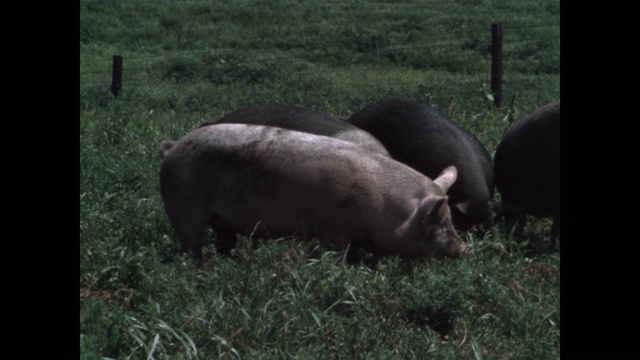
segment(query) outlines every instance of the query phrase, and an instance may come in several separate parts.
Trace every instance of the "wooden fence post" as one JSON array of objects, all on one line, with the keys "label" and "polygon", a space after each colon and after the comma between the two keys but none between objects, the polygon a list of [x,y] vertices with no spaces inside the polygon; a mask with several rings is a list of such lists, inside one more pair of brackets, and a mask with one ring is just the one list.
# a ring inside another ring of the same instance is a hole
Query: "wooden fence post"
[{"label": "wooden fence post", "polygon": [[123,60],[122,56],[114,55],[113,58],[113,69],[112,78],[111,91],[114,96],[118,96],[118,95],[122,89],[122,64]]},{"label": "wooden fence post", "polygon": [[501,23],[494,23],[492,26],[492,53],[491,76],[491,87],[494,98],[494,102],[497,107],[501,107],[502,101],[502,76],[503,72],[502,61],[502,36]]}]

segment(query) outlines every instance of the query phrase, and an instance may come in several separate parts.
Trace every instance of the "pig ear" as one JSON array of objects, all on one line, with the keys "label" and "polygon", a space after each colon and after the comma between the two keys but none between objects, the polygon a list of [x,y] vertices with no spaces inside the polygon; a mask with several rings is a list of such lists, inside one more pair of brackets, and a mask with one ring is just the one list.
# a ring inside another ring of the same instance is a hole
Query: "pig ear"
[{"label": "pig ear", "polygon": [[446,193],[453,184],[457,178],[457,170],[455,166],[449,166],[443,170],[440,174],[434,181],[442,190]]},{"label": "pig ear", "polygon": [[430,197],[424,200],[421,206],[421,210],[425,211],[422,220],[423,224],[426,223],[440,223],[442,219],[446,218],[447,214],[447,206],[448,196],[442,197]]},{"label": "pig ear", "polygon": [[468,213],[469,207],[470,205],[468,201],[460,203],[458,203],[453,205],[459,212],[465,215],[469,215]]}]

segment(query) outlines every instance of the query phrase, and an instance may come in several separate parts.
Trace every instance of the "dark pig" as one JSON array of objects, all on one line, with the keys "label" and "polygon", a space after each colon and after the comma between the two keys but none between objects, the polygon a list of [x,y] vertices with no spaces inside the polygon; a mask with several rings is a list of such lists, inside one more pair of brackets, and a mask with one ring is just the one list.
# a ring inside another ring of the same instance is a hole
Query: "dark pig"
[{"label": "dark pig", "polygon": [[506,130],[496,150],[494,158],[496,188],[501,195],[504,218],[510,226],[517,224],[515,233],[518,237],[522,237],[527,214],[536,217],[553,217],[551,232],[551,245],[554,249],[560,230],[560,101],[557,100],[546,105],[514,124]]},{"label": "dark pig", "polygon": [[491,156],[477,138],[455,124],[446,116],[433,108],[418,102],[395,100],[389,100],[371,104],[353,115],[346,121],[374,135],[385,147],[393,158],[432,178],[441,172],[446,166],[453,165],[458,169],[458,178],[449,191],[449,204],[456,227],[461,230],[467,230],[476,224],[485,222],[490,218],[489,203],[493,196],[494,186],[494,176]]},{"label": "dark pig", "polygon": [[204,123],[200,127],[216,124],[228,123],[261,125],[272,126],[332,137],[355,143],[371,151],[387,155],[387,151],[377,139],[367,132],[340,119],[323,113],[292,105],[284,105],[269,104],[265,105],[258,105],[241,109],[230,113],[217,120]]},{"label": "dark pig", "polygon": [[204,233],[207,224],[230,235],[247,234],[255,229],[265,229],[264,234],[271,237],[296,235],[302,238],[319,238],[324,247],[336,250],[358,247],[372,250],[375,256],[394,254],[404,257],[430,257],[440,256],[457,257],[467,249],[452,226],[446,192],[456,179],[456,167],[448,167],[433,181],[414,170],[386,156],[369,151],[355,144],[338,139],[274,127],[242,124],[216,124],[196,129],[175,142],[164,142],[159,152],[163,158],[160,175],[160,189],[166,212],[184,250],[200,259]]}]

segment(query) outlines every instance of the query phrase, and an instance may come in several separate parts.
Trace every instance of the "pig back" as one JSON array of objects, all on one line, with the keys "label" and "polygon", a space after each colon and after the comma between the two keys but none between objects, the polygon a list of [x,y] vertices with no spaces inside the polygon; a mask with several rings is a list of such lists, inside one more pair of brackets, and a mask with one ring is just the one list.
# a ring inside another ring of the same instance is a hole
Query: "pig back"
[{"label": "pig back", "polygon": [[373,136],[367,132],[340,119],[324,113],[293,105],[267,104],[253,106],[234,111],[217,120],[204,123],[200,127],[216,124],[248,124],[272,126],[319,135],[327,136],[347,141],[361,146],[370,151],[387,155],[388,153],[384,146]]}]

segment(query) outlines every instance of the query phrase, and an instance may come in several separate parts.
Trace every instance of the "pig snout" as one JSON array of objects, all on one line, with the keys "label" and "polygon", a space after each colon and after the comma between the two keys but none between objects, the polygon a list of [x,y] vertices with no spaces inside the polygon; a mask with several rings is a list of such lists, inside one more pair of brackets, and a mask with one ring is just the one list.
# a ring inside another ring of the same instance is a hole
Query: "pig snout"
[{"label": "pig snout", "polygon": [[452,241],[452,242],[445,252],[444,256],[449,257],[454,259],[459,257],[464,253],[466,252],[468,247],[465,243],[458,239],[458,241]]},{"label": "pig snout", "polygon": [[445,244],[441,249],[440,254],[441,256],[454,259],[458,258],[467,251],[467,246],[463,240],[460,237],[455,229],[451,225],[451,228],[447,229],[447,239]]}]

